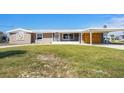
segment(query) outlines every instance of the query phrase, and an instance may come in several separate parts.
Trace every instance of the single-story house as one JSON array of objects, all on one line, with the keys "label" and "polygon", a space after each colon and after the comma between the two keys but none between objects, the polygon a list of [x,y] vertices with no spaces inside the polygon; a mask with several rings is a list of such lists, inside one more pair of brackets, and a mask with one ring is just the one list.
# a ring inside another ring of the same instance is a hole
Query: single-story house
[{"label": "single-story house", "polygon": [[85,44],[85,43],[89,44],[93,44],[108,43],[106,37],[108,32],[119,31],[124,31],[124,29],[120,28],[96,28],[80,29],[67,29],[61,30],[63,29],[55,30],[33,30],[18,28],[19,29],[15,29],[8,31],[9,35],[9,43],[12,44],[28,44],[32,43],[49,44]]}]

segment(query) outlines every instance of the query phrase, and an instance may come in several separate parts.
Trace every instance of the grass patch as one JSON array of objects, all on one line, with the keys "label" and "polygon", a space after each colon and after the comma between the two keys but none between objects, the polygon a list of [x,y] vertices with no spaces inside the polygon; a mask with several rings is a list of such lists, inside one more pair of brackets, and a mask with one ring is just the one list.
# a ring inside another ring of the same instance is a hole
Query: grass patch
[{"label": "grass patch", "polygon": [[123,50],[119,50],[106,48],[89,46],[85,46],[67,45],[38,45],[36,46],[30,46],[16,47],[12,48],[0,49],[0,77],[91,77],[95,78],[100,77],[124,77],[124,52]]},{"label": "grass patch", "polygon": [[110,43],[117,44],[124,44],[124,40],[114,40]]}]

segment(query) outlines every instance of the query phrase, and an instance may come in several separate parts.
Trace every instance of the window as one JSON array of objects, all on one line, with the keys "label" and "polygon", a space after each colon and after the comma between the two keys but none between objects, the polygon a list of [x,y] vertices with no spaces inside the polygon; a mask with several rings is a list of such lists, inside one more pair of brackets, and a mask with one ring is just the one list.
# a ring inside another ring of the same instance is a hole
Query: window
[{"label": "window", "polygon": [[68,34],[63,34],[62,38],[63,36],[63,40],[73,40],[74,38],[74,34],[72,33],[66,33]]},{"label": "window", "polygon": [[68,39],[68,34],[63,34],[63,39]]},{"label": "window", "polygon": [[43,38],[43,34],[37,34],[37,39],[42,39]]}]

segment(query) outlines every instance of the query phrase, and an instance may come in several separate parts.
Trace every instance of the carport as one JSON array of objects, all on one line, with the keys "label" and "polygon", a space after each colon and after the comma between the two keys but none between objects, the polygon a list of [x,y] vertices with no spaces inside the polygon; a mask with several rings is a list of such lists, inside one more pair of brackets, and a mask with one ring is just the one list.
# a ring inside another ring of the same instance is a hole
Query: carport
[{"label": "carport", "polygon": [[93,44],[98,44],[103,43],[104,44],[107,42],[104,42],[103,38],[104,40],[103,36],[103,34],[105,38],[107,38],[107,34],[110,32],[123,31],[124,31],[124,28],[91,28],[84,30],[82,33],[82,44],[85,43],[87,43],[92,45]]}]

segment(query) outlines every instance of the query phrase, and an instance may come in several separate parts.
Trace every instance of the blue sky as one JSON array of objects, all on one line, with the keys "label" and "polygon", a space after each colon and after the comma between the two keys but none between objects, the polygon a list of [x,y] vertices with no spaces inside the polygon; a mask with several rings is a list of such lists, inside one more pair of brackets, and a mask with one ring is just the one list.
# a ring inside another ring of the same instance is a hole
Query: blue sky
[{"label": "blue sky", "polygon": [[119,26],[123,27],[124,25],[124,16],[123,14],[119,15],[114,14],[108,15],[110,14],[0,14],[0,30],[2,31],[6,31],[15,28],[19,28],[36,29],[76,29],[92,27],[101,27],[105,24],[109,25],[110,27],[115,26],[113,27]]}]

